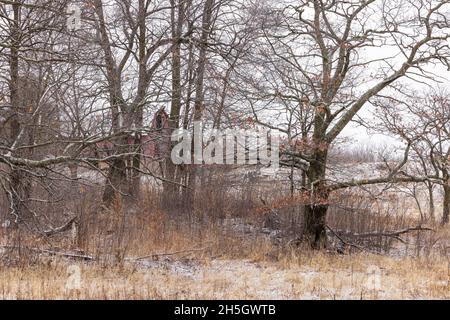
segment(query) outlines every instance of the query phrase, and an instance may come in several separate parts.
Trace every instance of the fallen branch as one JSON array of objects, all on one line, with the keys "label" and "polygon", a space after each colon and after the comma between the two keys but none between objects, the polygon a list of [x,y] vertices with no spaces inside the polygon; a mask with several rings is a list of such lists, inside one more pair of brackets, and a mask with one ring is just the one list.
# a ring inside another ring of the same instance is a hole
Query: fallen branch
[{"label": "fallen branch", "polygon": [[193,249],[183,250],[174,252],[166,253],[157,253],[149,255],[136,258],[132,258],[126,260],[137,260],[135,261],[141,260],[158,257],[165,256],[171,256],[184,253],[189,253],[203,251],[204,251],[211,247],[209,245],[208,247]]},{"label": "fallen branch", "polygon": [[93,261],[96,259],[93,257],[88,255],[72,253],[60,252],[43,249],[38,251],[41,251],[39,252],[50,254],[48,255],[53,255],[60,256],[68,258],[80,259],[86,261]]},{"label": "fallen branch", "polygon": [[366,249],[360,246],[353,243],[349,242],[345,240],[340,236],[339,236],[337,232],[335,232],[332,228],[327,225],[326,224],[326,228],[337,238],[346,246],[353,247],[358,249],[362,251],[365,251]]},{"label": "fallen branch", "polygon": [[53,236],[53,235],[67,231],[71,228],[73,223],[76,221],[77,217],[72,217],[68,222],[61,226],[57,228],[53,228],[49,230],[43,231],[44,235],[48,237]]},{"label": "fallen branch", "polygon": [[404,243],[405,241],[399,237],[402,235],[413,231],[434,231],[433,229],[426,227],[419,226],[415,227],[407,228],[395,231],[379,232],[362,233],[360,234],[356,233],[356,234],[340,232],[335,232],[342,236],[349,237],[365,238],[374,237],[389,237],[394,238]]},{"label": "fallen branch", "polygon": [[52,250],[35,248],[24,247],[10,246],[0,246],[0,248],[12,250],[10,249],[24,249],[29,250],[33,252],[42,253],[50,255],[58,256],[75,259],[78,259],[86,261],[93,261],[96,259],[93,257],[88,255],[75,253],[61,252]]},{"label": "fallen branch", "polygon": [[329,191],[334,191],[354,187],[358,187],[370,185],[382,184],[391,183],[389,184],[408,183],[422,183],[427,181],[431,181],[437,183],[438,177],[434,176],[416,177],[411,176],[395,177],[387,176],[389,177],[383,177],[371,179],[353,180],[345,182],[342,182],[327,186]]}]

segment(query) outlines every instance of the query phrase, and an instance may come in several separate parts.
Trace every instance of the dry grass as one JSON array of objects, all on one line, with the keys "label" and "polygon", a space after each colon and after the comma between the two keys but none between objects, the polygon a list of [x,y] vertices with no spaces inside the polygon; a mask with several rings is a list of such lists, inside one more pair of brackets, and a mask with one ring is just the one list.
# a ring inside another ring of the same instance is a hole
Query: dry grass
[{"label": "dry grass", "polygon": [[[246,260],[213,260],[206,258],[189,261],[176,261],[172,260],[157,264],[143,264],[127,263],[119,267],[105,267],[98,264],[88,264],[69,262],[58,259],[44,259],[37,265],[25,267],[2,268],[0,282],[0,298],[5,299],[450,299],[450,282],[449,265],[446,259],[432,258],[414,259],[410,258],[398,259],[363,254],[350,256],[338,256],[318,253],[310,254],[291,255],[277,262]],[[380,269],[379,280],[374,280],[373,265]],[[80,282],[73,285],[73,281],[77,279],[78,269]],[[369,285],[379,281],[379,287]]]},{"label": "dry grass", "polygon": [[[127,249],[124,259],[119,259],[115,256],[97,255],[97,261],[85,263],[54,256],[32,254],[22,251],[28,259],[26,263],[0,267],[0,299],[6,299],[450,299],[450,263],[444,252],[437,250],[419,257],[393,257],[364,253],[341,255],[275,246],[265,238],[237,237],[220,231],[219,226],[197,229],[184,229],[171,224],[164,227],[154,225],[138,238],[123,239]],[[437,237],[448,237],[450,230],[444,229],[437,233]],[[158,255],[142,258],[155,253],[169,253],[169,255]]]},{"label": "dry grass", "polygon": [[[404,252],[406,245],[395,243],[373,243],[390,249],[378,255],[355,251],[350,255],[314,252],[281,244],[258,232],[262,217],[254,207],[260,202],[241,192],[236,200],[223,192],[209,193],[198,200],[220,216],[236,219],[243,224],[253,224],[256,228],[251,232],[224,227],[222,218],[205,216],[201,205],[190,215],[181,214],[171,218],[159,208],[158,193],[148,192],[139,208],[131,210],[119,198],[109,211],[99,210],[97,201],[78,202],[80,223],[76,238],[71,240],[70,232],[46,239],[24,230],[0,230],[0,245],[19,246],[21,250],[0,253],[0,299],[450,299],[450,265],[448,259],[450,228],[440,229],[434,233],[421,236],[419,240],[414,233],[407,239],[410,244],[406,255],[397,252]],[[341,196],[341,205],[330,211],[329,223],[337,229],[359,232],[374,230],[389,230],[416,225],[416,221],[404,215],[393,215],[387,208],[375,213],[366,198],[350,195],[346,198]],[[28,251],[26,247],[68,251],[79,249],[94,257],[95,261],[87,263]],[[279,209],[280,215],[287,214],[286,224],[300,224],[291,220],[292,209]],[[229,208],[240,208],[243,215],[239,216]],[[388,256],[393,245],[397,254]]]}]

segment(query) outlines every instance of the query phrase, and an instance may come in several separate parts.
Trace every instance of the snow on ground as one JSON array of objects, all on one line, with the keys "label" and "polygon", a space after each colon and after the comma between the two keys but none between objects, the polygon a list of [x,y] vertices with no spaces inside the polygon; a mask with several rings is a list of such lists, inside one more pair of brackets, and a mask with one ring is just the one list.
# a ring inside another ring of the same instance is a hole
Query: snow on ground
[{"label": "snow on ground", "polygon": [[308,300],[325,299],[399,299],[410,298],[414,299],[443,298],[442,292],[448,292],[448,281],[430,279],[419,271],[414,274],[415,279],[410,279],[410,274],[385,267],[370,264],[370,262],[362,267],[323,266],[314,268],[306,263],[299,265],[281,265],[253,262],[249,260],[212,260],[205,263],[197,263],[190,261],[183,262],[166,260],[165,262],[141,261],[138,267],[147,273],[149,281],[157,279],[162,269],[165,278],[175,282],[179,285],[173,288],[169,280],[167,286],[161,284],[160,290],[166,294],[173,294],[173,290],[179,290],[188,297],[193,298],[223,299],[234,298],[259,299],[304,299]]}]

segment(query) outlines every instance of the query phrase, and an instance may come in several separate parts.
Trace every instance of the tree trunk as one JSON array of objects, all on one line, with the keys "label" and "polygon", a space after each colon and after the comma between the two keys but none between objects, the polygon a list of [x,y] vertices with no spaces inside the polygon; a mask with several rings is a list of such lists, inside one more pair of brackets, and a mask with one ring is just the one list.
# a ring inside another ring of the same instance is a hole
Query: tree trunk
[{"label": "tree trunk", "polygon": [[133,147],[133,151],[136,152],[132,157],[132,168],[130,169],[131,179],[129,193],[132,198],[136,200],[140,197],[140,191],[141,173],[140,175],[141,160],[142,148],[140,135],[138,135],[135,140],[135,144]]},{"label": "tree trunk", "polygon": [[430,182],[428,185],[429,204],[429,217],[434,223],[435,219],[435,208],[433,190],[433,186]]},{"label": "tree trunk", "polygon": [[[106,72],[106,76],[108,85],[109,97],[112,121],[112,131],[117,134],[123,129],[130,129],[132,113],[130,115],[130,108],[128,108],[122,94],[120,73],[116,65],[107,27],[104,14],[103,3],[101,0],[93,1],[98,19],[98,30],[100,37],[100,45],[103,49]],[[118,156],[109,163],[109,171],[103,195],[103,202],[105,206],[110,206],[115,196],[116,192],[124,192],[127,183],[126,178],[126,158]],[[115,155],[119,155],[128,152],[128,137],[125,136],[112,141],[118,145],[114,148]]]},{"label": "tree trunk", "polygon": [[178,166],[173,163],[169,157],[167,157],[165,163],[165,172],[164,177],[166,181],[163,182],[163,187],[162,204],[163,208],[169,211],[169,213],[173,213],[177,210],[180,205],[179,187],[174,183],[179,181],[177,172]]},{"label": "tree trunk", "polygon": [[450,179],[447,179],[447,183],[445,184],[444,185],[444,191],[443,210],[442,221],[442,225],[446,225],[449,223],[450,209]]},{"label": "tree trunk", "polygon": [[327,244],[326,225],[326,216],[328,208],[328,205],[311,204],[305,206],[305,212],[304,216],[305,220],[304,232],[312,248],[318,250],[326,248]]},{"label": "tree trunk", "polygon": [[[12,43],[10,50],[9,64],[10,80],[9,86],[10,92],[10,100],[12,112],[11,123],[10,137],[12,152],[12,156],[25,156],[26,151],[20,151],[14,150],[20,147],[21,141],[21,130],[23,130],[20,117],[23,112],[20,99],[19,84],[19,60],[20,38],[20,2],[15,1],[12,5],[13,9],[13,23],[11,35]],[[24,218],[24,213],[26,210],[24,203],[29,197],[30,189],[30,182],[26,180],[27,173],[17,168],[13,167],[10,173],[11,206],[17,222]]]},{"label": "tree trunk", "polygon": [[117,192],[124,192],[124,181],[126,181],[125,167],[126,167],[124,159],[116,159],[112,161],[108,175],[107,181],[103,195],[103,201],[106,206],[110,205],[114,199]]},{"label": "tree trunk", "polygon": [[[179,1],[171,0],[171,16],[173,45],[171,55],[172,53],[172,91],[170,117],[169,118],[170,134],[179,128],[180,121],[181,103],[181,46],[179,40],[181,36],[184,18],[184,8],[183,1]],[[163,184],[163,194],[162,203],[165,209],[172,211],[176,210],[180,201],[180,198],[178,193],[179,187],[172,182],[177,182],[181,180],[177,177],[177,166],[172,162],[170,150],[165,158],[165,171],[164,176],[166,180]]]},{"label": "tree trunk", "polygon": [[328,209],[328,200],[329,194],[325,184],[325,179],[327,155],[327,148],[318,148],[315,156],[307,173],[309,193],[310,198],[304,209],[304,222],[303,233],[312,248],[318,250],[326,248],[327,244],[326,225],[326,217]]},{"label": "tree trunk", "polygon": [[[115,198],[117,193],[126,193],[127,189],[127,185],[126,162],[124,157],[118,157],[109,162],[109,170],[107,179],[103,195],[103,202],[105,206],[110,206]],[[119,145],[116,149],[116,154],[126,153],[127,143],[128,139],[126,137],[119,140]]]},{"label": "tree trunk", "polygon": [[[204,83],[207,59],[207,49],[208,45],[207,43],[212,27],[212,13],[215,0],[206,0],[203,9],[202,24],[201,41],[199,47],[199,57],[197,63],[197,68],[196,73],[197,77],[195,85],[195,91],[194,114],[193,118],[195,122],[199,122],[202,120],[204,107]],[[187,198],[192,202],[189,206],[189,208],[193,208],[195,199],[195,191],[197,188],[197,170],[198,164],[193,163],[190,167],[189,172],[189,183],[187,192],[188,192]],[[192,154],[194,154],[194,140],[199,138],[194,136],[192,143]]]}]

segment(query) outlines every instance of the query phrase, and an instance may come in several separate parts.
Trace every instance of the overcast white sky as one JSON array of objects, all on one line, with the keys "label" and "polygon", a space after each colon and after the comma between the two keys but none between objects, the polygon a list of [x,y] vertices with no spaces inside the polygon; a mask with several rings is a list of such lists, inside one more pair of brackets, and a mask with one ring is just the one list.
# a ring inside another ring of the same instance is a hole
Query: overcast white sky
[{"label": "overcast white sky", "polygon": [[[395,144],[400,142],[398,140],[388,135],[374,134],[370,134],[367,129],[353,122],[349,126],[345,128],[340,137],[342,138],[347,137],[351,138],[352,140],[362,144],[375,145]],[[426,70],[432,72],[438,76],[439,83],[437,82],[428,81],[430,85],[435,88],[439,86],[450,89],[450,71],[442,65],[437,65],[434,67],[427,67]],[[372,48],[367,54],[375,58],[395,54],[392,49],[380,48],[374,49]],[[368,117],[372,117],[373,108],[367,103],[358,115],[363,118]],[[412,82],[408,82],[411,87],[418,90],[420,92],[425,92],[430,89],[426,85]]]}]

